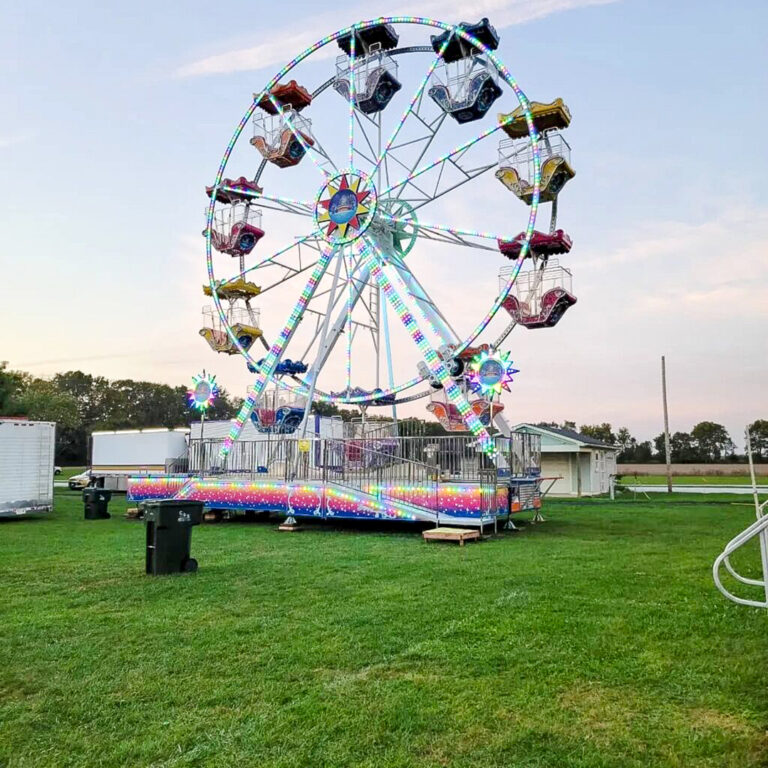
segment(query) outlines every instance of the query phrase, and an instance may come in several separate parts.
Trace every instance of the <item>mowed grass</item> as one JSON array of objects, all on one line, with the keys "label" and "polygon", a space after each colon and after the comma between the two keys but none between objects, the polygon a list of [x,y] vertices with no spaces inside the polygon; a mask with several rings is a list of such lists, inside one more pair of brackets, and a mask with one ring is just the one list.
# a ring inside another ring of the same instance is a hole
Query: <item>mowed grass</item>
[{"label": "mowed grass", "polygon": [[[79,494],[60,491],[51,518],[0,524],[0,766],[203,766],[535,767],[734,766],[768,766],[768,615],[724,600],[711,583],[711,563],[726,541],[755,519],[750,505],[722,501],[552,502],[545,507],[546,523],[465,547],[424,542],[414,530],[315,526],[296,534],[277,533],[275,523],[205,525],[194,530],[193,553],[200,563],[199,573],[154,578],[144,575],[144,525],[122,519],[124,499],[111,504],[112,520],[84,522]],[[736,561],[748,574],[757,575],[758,556],[753,551]]]},{"label": "mowed grass", "polygon": [[[743,475],[704,475],[672,476],[672,485],[749,485],[751,481],[749,474]],[[667,480],[665,475],[636,475],[623,474],[618,481],[623,484],[641,484],[666,485]],[[768,476],[757,476],[757,485],[768,485]]]}]

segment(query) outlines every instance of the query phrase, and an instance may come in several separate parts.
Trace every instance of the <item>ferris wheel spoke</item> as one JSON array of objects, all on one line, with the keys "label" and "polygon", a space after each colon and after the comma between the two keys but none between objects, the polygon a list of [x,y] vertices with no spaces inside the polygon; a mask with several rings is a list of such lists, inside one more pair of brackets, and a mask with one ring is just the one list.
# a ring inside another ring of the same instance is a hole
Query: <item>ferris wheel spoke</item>
[{"label": "ferris wheel spoke", "polygon": [[237,416],[233,421],[230,431],[221,448],[221,454],[223,458],[229,453],[234,442],[239,436],[257,401],[272,377],[275,369],[294,334],[301,318],[319,283],[326,271],[335,250],[322,245],[322,255],[318,261],[286,323],[261,364],[255,382],[250,389]]},{"label": "ferris wheel spoke", "polygon": [[[497,167],[497,162],[483,164],[474,168],[466,169],[461,166],[458,160],[452,160],[446,161],[459,171],[461,175],[460,179],[455,183],[449,186],[440,188],[443,175],[443,171],[446,165],[442,167],[434,186],[433,190],[428,196],[421,200],[412,201],[412,206],[414,210],[419,209],[438,199],[491,170]],[[402,200],[401,196],[406,187],[404,185],[396,196]],[[416,186],[410,182],[411,186]]]},{"label": "ferris wheel spoke", "polygon": [[260,192],[255,192],[241,188],[224,185],[215,189],[242,197],[258,203],[262,207],[293,214],[311,217],[313,216],[314,202],[298,200],[292,198],[267,194]]},{"label": "ferris wheel spoke", "polygon": [[[261,259],[258,263],[244,270],[233,277],[221,281],[219,285],[226,285],[244,277],[248,274],[271,265],[280,266],[290,269],[297,273],[305,271],[306,267],[301,267],[308,260],[303,250],[313,250],[313,256],[321,249],[322,241],[317,232],[313,232],[308,235],[299,238],[294,242]],[[297,250],[298,269],[290,267],[277,260],[293,249]]]},{"label": "ferris wheel spoke", "polygon": [[275,97],[271,92],[267,92],[266,95],[282,121],[305,152],[324,177],[331,175],[327,167],[323,167],[328,164],[333,168],[334,172],[338,172],[338,169],[333,161],[325,151],[316,136],[312,145],[307,141],[301,131],[294,127],[292,118],[282,108]]},{"label": "ferris wheel spoke", "polygon": [[[427,125],[418,115],[418,111],[421,104],[424,91],[433,73],[442,60],[444,52],[450,42],[451,36],[447,35],[438,53],[429,66],[426,74],[420,83],[386,143],[384,149],[379,153],[375,164],[369,175],[373,176],[377,172],[385,156],[389,153],[406,121],[412,115],[416,115],[422,124]],[[437,131],[426,137],[428,147]],[[421,156],[416,162],[420,162]]]},{"label": "ferris wheel spoke", "polygon": [[348,159],[348,168],[354,171],[354,156],[355,152],[354,147],[355,109],[356,83],[355,60],[356,32],[356,24],[350,28],[350,42],[348,59],[349,83],[349,93],[348,106],[349,110],[348,123],[349,136]]},{"label": "ferris wheel spoke", "polygon": [[406,295],[414,304],[418,305],[420,313],[426,318],[431,328],[439,340],[438,346],[455,345],[459,342],[460,337],[437,305],[429,295],[412,270],[399,255],[392,251],[387,250],[376,238],[364,234],[364,239],[374,251],[384,259],[383,268],[387,274],[396,275],[398,282],[405,287]]},{"label": "ferris wheel spoke", "polygon": [[[460,163],[470,148],[493,134],[501,128],[503,124],[497,124],[492,127],[486,129],[473,138],[459,145],[452,150],[442,155],[435,160],[411,171],[407,176],[379,193],[381,197],[387,197],[397,190],[401,190],[407,185],[412,184],[414,179],[418,178],[434,168],[441,167],[440,174],[445,170],[446,164],[450,164],[462,174],[471,176],[477,169],[466,170]],[[485,171],[491,166],[479,166]],[[429,197],[430,201],[434,195]],[[436,190],[435,195],[440,191]]]},{"label": "ferris wheel spoke", "polygon": [[[362,134],[366,144],[367,149],[370,154],[366,154],[359,146],[354,147],[355,154],[364,159],[370,166],[374,166],[376,162],[375,158],[378,150],[375,149],[369,137],[364,123],[357,111],[355,111],[354,115],[357,126],[359,130],[357,134]],[[363,113],[365,120],[370,123],[372,127],[376,129],[380,136],[380,124]],[[376,114],[379,122],[381,117],[381,111]]]},{"label": "ferris wheel spoke", "polygon": [[369,266],[371,273],[379,283],[386,300],[390,303],[419,350],[432,377],[441,384],[448,398],[456,407],[463,418],[467,426],[478,439],[483,450],[490,453],[494,450],[493,441],[486,429],[472,410],[464,394],[450,375],[447,367],[438,354],[433,341],[431,344],[423,328],[435,332],[430,319],[420,303],[408,301],[409,291],[399,274],[386,269],[385,265],[387,261],[375,241],[371,238],[365,236],[354,243],[360,254]]},{"label": "ferris wheel spoke", "polygon": [[380,217],[392,224],[403,226],[412,226],[417,237],[443,242],[498,252],[498,246],[490,246],[481,244],[475,240],[490,240],[495,241],[511,239],[511,236],[488,232],[451,227],[423,222],[419,220],[415,225],[411,217],[393,216],[381,212]]},{"label": "ferris wheel spoke", "polygon": [[[316,299],[328,294],[327,306],[324,313],[308,307],[309,312],[317,317],[318,321],[312,336],[301,359],[307,359],[311,350],[320,339],[314,365],[319,370],[325,364],[340,338],[345,333],[349,319],[349,308],[355,309],[370,278],[370,272],[358,255],[353,264],[344,266],[350,276],[345,283],[348,293],[334,283],[329,291],[314,294]],[[340,251],[337,258],[340,263],[338,269],[345,260]],[[351,324],[356,328],[362,324],[354,319]],[[329,318],[327,327],[324,318]],[[330,316],[334,316],[333,322],[330,322]]]}]

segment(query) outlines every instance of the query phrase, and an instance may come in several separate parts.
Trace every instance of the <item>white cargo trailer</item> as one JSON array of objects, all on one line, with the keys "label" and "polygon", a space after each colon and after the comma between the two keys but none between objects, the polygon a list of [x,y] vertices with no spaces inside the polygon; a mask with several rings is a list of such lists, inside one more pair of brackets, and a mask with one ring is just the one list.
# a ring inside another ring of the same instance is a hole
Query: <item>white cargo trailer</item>
[{"label": "white cargo trailer", "polygon": [[53,487],[55,440],[55,422],[37,422],[13,418],[0,418],[0,517],[14,517],[32,513],[51,512],[53,505]]},{"label": "white cargo trailer", "polygon": [[91,454],[91,481],[105,488],[117,491],[126,491],[128,477],[144,474],[155,474],[173,471],[177,463],[186,461],[188,429],[173,429],[160,428],[154,429],[99,431],[92,433]]}]

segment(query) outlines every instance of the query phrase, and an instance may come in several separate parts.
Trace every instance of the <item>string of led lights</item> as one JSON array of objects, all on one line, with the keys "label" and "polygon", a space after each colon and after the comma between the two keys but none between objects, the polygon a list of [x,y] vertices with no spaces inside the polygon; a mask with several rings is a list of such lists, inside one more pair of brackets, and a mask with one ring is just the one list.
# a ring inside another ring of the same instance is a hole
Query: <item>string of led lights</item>
[{"label": "string of led lights", "polygon": [[337,171],[335,164],[327,155],[321,153],[312,145],[306,141],[302,132],[294,127],[292,118],[288,115],[287,111],[283,110],[270,89],[268,92],[268,97],[273,106],[276,110],[281,120],[289,129],[294,139],[298,141],[305,153],[310,159],[317,169],[326,177],[331,174],[315,156],[319,155],[331,163],[335,171]]},{"label": "string of led lights", "polygon": [[397,189],[419,177],[455,156],[465,152],[474,145],[501,129],[506,123],[506,121],[497,123],[497,124],[485,130],[470,140],[461,144],[440,156],[435,160],[413,171],[400,181],[392,185],[381,192],[381,196],[387,196]]},{"label": "string of led lights", "polygon": [[[358,23],[322,38],[286,64],[270,81],[262,92],[256,96],[237,127],[227,147],[219,167],[214,187],[218,188],[236,141],[251,118],[258,103],[266,96],[270,99],[288,128],[315,165],[327,176],[328,172],[315,158],[316,153],[306,142],[274,99],[271,92],[272,88],[299,63],[324,46],[344,35],[350,35],[350,50],[354,51],[356,32],[380,24],[414,24],[435,27],[462,38],[490,60],[506,83],[512,88],[522,107],[528,128],[534,168],[533,181],[534,188],[525,239],[521,251],[507,282],[489,311],[458,347],[457,353],[469,346],[488,324],[508,295],[527,254],[530,238],[533,231],[539,199],[540,175],[541,164],[538,148],[538,138],[530,112],[529,102],[509,72],[494,53],[460,26],[416,16],[381,17]],[[305,298],[306,288],[297,302],[287,324],[259,370],[256,382],[250,391],[246,402],[250,401],[257,386],[262,391],[295,328],[296,320],[287,335],[283,335],[297,313],[302,314],[316,286],[316,282],[309,296]],[[382,197],[467,149],[474,144],[492,134],[502,126],[496,125],[436,160],[409,173],[405,180],[391,186],[378,196]],[[384,150],[378,157],[374,168],[375,172],[393,145],[405,121],[412,112],[415,105],[441,57],[438,55],[394,131]],[[216,195],[212,195],[208,210],[206,233],[206,252],[209,283],[214,289],[215,285],[211,241],[211,234]],[[247,350],[243,348],[230,327],[220,298],[213,289],[213,300],[224,328],[233,344],[252,364],[257,365]],[[451,234],[499,239],[497,235],[436,225],[424,225]],[[342,401],[346,403],[366,402],[366,395],[352,396],[348,389],[346,398],[338,398],[316,390],[315,399],[330,402]],[[423,380],[424,376],[418,375],[399,385],[390,382],[390,387],[382,390],[382,394],[393,395],[406,389]],[[354,116],[354,57],[350,54],[350,115]],[[262,262],[263,264],[303,242],[317,236],[315,232],[286,247]],[[325,271],[331,254],[324,251],[313,272],[313,278],[322,264],[319,279]],[[285,388],[298,393],[306,393],[308,389],[306,382],[292,384],[285,382]],[[353,148],[354,136],[353,121],[350,117],[350,154]],[[305,202],[284,198],[285,204],[306,206]],[[379,212],[379,218],[389,219],[390,223],[396,223],[396,217],[388,217]],[[445,392],[451,397],[449,390],[452,386],[449,382]],[[364,242],[358,241],[354,247],[361,247]],[[430,367],[432,371],[440,381],[440,375]],[[445,368],[435,354],[439,366]],[[258,265],[245,271],[251,273]],[[332,162],[324,153],[322,158]]]},{"label": "string of led lights", "polygon": [[246,197],[255,201],[264,200],[305,208],[307,215],[311,216],[315,203],[314,201],[303,201],[283,196],[279,196],[257,192],[236,187],[223,185],[217,189],[226,192],[235,193],[243,197]]},{"label": "string of led lights", "polygon": [[310,240],[317,240],[320,231],[314,231],[310,234],[299,238],[296,241],[273,253],[264,258],[255,265],[244,270],[233,277],[221,281],[218,285],[223,286],[238,280],[247,274],[264,266],[278,257]]},{"label": "string of led lights", "polygon": [[416,103],[421,99],[423,92],[436,68],[440,63],[451,38],[448,35],[440,48],[440,50],[430,65],[425,75],[395,127],[384,148],[379,154],[373,168],[370,172],[370,176],[374,176],[384,158],[390,150],[410,114],[413,114],[413,109]]},{"label": "string of led lights", "polygon": [[349,144],[348,167],[354,171],[354,132],[355,110],[356,78],[355,63],[356,30],[353,25],[353,30],[350,36],[350,47],[348,60],[349,72],[350,93],[349,98]]},{"label": "string of led lights", "polygon": [[225,439],[220,452],[221,456],[225,457],[230,451],[233,443],[239,436],[256,403],[267,384],[273,376],[274,370],[294,332],[334,253],[334,249],[323,247],[321,256],[304,289],[280,334],[270,349],[259,368],[256,379],[234,421],[228,435]]},{"label": "string of led lights", "polygon": [[[353,331],[352,316],[354,304],[354,282],[349,278],[347,292],[346,321],[346,389],[347,393],[351,392],[352,388],[352,353]],[[350,277],[353,270],[352,257],[349,247],[344,247],[344,255],[347,262],[347,272]]]}]

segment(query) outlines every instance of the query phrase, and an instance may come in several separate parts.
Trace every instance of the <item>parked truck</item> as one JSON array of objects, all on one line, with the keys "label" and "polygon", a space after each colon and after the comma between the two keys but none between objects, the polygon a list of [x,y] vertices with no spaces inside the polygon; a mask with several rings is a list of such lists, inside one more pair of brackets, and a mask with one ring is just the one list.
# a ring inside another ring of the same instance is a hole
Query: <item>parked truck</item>
[{"label": "parked truck", "polygon": [[69,487],[74,490],[93,485],[120,492],[127,491],[127,477],[186,470],[188,429],[153,428],[134,430],[100,431],[92,432],[90,450],[90,467],[83,473],[69,479]]},{"label": "parked truck", "polygon": [[17,418],[0,418],[0,517],[13,517],[30,514],[51,512],[53,505],[53,487],[55,440],[55,423],[31,421]]}]

